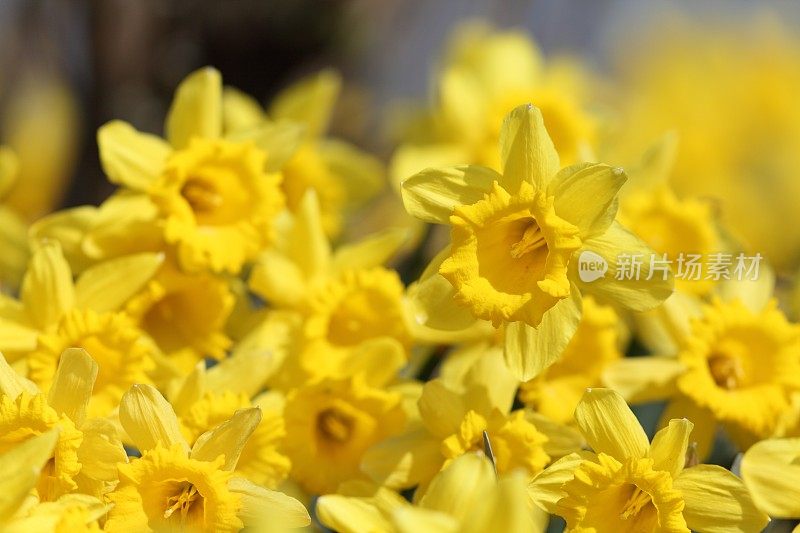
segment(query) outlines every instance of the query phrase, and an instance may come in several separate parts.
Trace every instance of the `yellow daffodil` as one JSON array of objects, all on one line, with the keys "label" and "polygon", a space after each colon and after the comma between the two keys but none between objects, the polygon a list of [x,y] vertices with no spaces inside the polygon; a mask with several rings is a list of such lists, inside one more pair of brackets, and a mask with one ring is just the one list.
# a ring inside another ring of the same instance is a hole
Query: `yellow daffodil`
[{"label": "yellow daffodil", "polygon": [[226,322],[234,307],[234,297],[227,280],[207,273],[184,274],[170,262],[166,262],[144,289],[132,297],[124,307],[125,311],[154,342],[180,373],[189,372],[197,362],[209,357],[218,360],[223,359],[232,342],[225,333]]},{"label": "yellow daffodil", "polygon": [[98,365],[84,350],[72,348],[64,351],[48,392],[44,393],[31,382],[17,375],[0,355],[0,453],[5,453],[36,436],[57,428],[58,434],[57,441],[36,485],[38,500],[51,502],[66,494],[80,491],[99,497],[110,489],[117,479],[116,463],[125,460],[125,452],[112,424],[104,419],[87,419],[88,408],[98,374]]},{"label": "yellow daffodil", "polygon": [[160,266],[163,257],[152,253],[137,254],[102,263],[86,271],[75,281],[57,242],[47,240],[37,245],[22,283],[20,301],[5,298],[0,314],[0,347],[13,361],[24,356],[28,366],[28,377],[44,390],[48,389],[53,380],[60,356],[65,349],[75,347],[86,349],[100,367],[89,405],[89,413],[93,416],[104,416],[114,408],[127,387],[136,382],[146,380],[146,373],[153,365],[154,348],[126,314],[118,311],[130,297],[144,286]]},{"label": "yellow daffodil", "polygon": [[576,410],[574,418],[594,453],[583,453],[583,460],[556,465],[565,471],[572,470],[562,484],[554,483],[555,476],[535,481],[528,487],[532,497],[555,513],[565,518],[568,532],[645,533],[649,532],[690,533],[752,532],[761,531],[769,519],[756,508],[742,481],[726,469],[710,465],[684,466],[693,423],[685,419],[674,419],[649,442],[641,426],[620,395],[608,389],[588,389]]},{"label": "yellow daffodil", "polygon": [[260,410],[256,408],[238,410],[231,418],[201,435],[191,448],[181,434],[179,422],[170,404],[153,388],[147,385],[136,385],[125,394],[120,405],[120,422],[143,456],[119,465],[120,483],[108,496],[112,504],[105,527],[105,531],[162,531],[166,529],[186,529],[200,531],[238,531],[246,526],[254,527],[293,528],[308,525],[310,520],[307,512],[300,502],[281,493],[265,489],[233,473],[243,448],[260,420]]},{"label": "yellow daffodil", "polygon": [[771,439],[762,441],[754,445],[744,454],[741,464],[741,475],[757,507],[774,518],[800,519],[800,486],[797,481],[800,477],[800,438],[791,439]]},{"label": "yellow daffodil", "polygon": [[241,451],[235,473],[267,488],[276,488],[288,475],[291,464],[282,449],[286,432],[283,417],[283,398],[278,392],[268,392],[257,395],[269,375],[269,356],[259,352],[234,354],[232,358],[207,370],[201,363],[177,385],[169,396],[179,421],[182,433],[188,443],[193,444],[203,434],[232,417],[239,410],[257,406],[261,412],[261,419]]},{"label": "yellow daffodil", "polygon": [[402,406],[400,393],[386,391],[369,385],[361,373],[351,378],[339,380],[327,379],[300,387],[291,392],[287,398],[284,411],[286,426],[286,452],[292,462],[292,476],[308,493],[321,494],[335,492],[340,483],[365,477],[360,470],[360,464],[367,449],[378,442],[403,430],[406,422],[406,416]]},{"label": "yellow daffodil", "polygon": [[612,371],[608,383],[619,389],[632,403],[667,398],[671,399],[662,418],[662,425],[672,418],[684,416],[697,422],[696,437],[699,457],[706,458],[711,451],[717,427],[721,425],[740,448],[746,449],[757,441],[774,435],[793,423],[787,419],[794,416],[793,398],[800,389],[800,359],[797,355],[800,344],[800,326],[789,322],[773,300],[757,311],[737,300],[724,301],[716,297],[711,303],[702,307],[700,316],[692,321],[688,334],[682,339],[677,357],[648,357],[636,358]]},{"label": "yellow daffodil", "polygon": [[520,470],[530,477],[540,472],[554,457],[567,454],[580,446],[580,439],[574,432],[524,410],[511,410],[517,382],[505,368],[500,352],[496,351],[482,356],[460,381],[461,388],[448,387],[442,379],[426,382],[418,401],[419,417],[403,434],[391,438],[372,448],[365,457],[361,467],[377,482],[395,488],[404,488],[420,485],[424,489],[434,475],[453,459],[468,453],[484,450],[484,432],[490,439],[497,471],[503,473]]},{"label": "yellow daffodil", "polygon": [[[176,92],[165,126],[167,140],[138,132],[127,123],[116,121],[104,125],[97,133],[101,162],[110,181],[124,188],[109,200],[114,203],[101,209],[83,245],[97,256],[108,256],[121,246],[163,246],[174,251],[182,269],[189,271],[207,270],[236,273],[272,239],[274,218],[284,204],[278,171],[291,150],[299,140],[299,129],[292,126],[269,124],[223,136],[222,84],[220,74],[214,69],[206,68],[195,72],[183,81]],[[139,242],[130,243],[106,242],[118,240],[120,235],[141,235]]]},{"label": "yellow daffodil", "polygon": [[436,84],[437,90],[435,108],[425,112],[419,123],[410,125],[401,146],[394,155],[391,165],[393,181],[398,182],[427,167],[471,163],[500,170],[501,162],[496,149],[500,137],[503,118],[518,105],[530,101],[541,110],[544,122],[565,165],[588,160],[595,138],[596,120],[587,109],[585,87],[591,86],[584,68],[574,59],[560,58],[546,62],[537,46],[527,34],[514,31],[500,32],[481,24],[466,24],[457,30],[448,47]]},{"label": "yellow daffodil", "polygon": [[281,169],[284,177],[281,185],[289,210],[297,212],[307,190],[314,190],[319,198],[322,224],[327,235],[335,238],[341,231],[345,218],[353,208],[367,200],[382,188],[384,172],[380,160],[344,141],[325,136],[341,89],[341,77],[333,70],[324,70],[299,81],[279,93],[268,107],[265,113],[255,101],[233,89],[226,89],[222,97],[226,131],[244,131],[268,122],[268,117],[279,122],[285,121],[303,126],[304,132],[303,141]]},{"label": "yellow daffodil", "polygon": [[421,279],[417,294],[416,320],[425,324],[432,316],[441,323],[440,329],[457,330],[483,319],[504,328],[506,361],[519,378],[527,382],[556,360],[572,337],[579,321],[581,292],[593,293],[599,299],[639,310],[654,307],[671,293],[672,277],[650,274],[648,264],[643,265],[638,278],[616,280],[613,273],[587,283],[578,278],[579,254],[589,252],[602,258],[611,273],[615,272],[623,254],[651,256],[653,252],[640,240],[616,222],[617,192],[626,179],[623,171],[600,164],[578,164],[560,170],[559,157],[544,126],[541,111],[529,104],[514,109],[503,123],[500,146],[503,173],[485,167],[469,166],[425,170],[403,182],[403,197],[408,212],[428,222],[451,225],[451,245],[436,258]]},{"label": "yellow daffodil", "polygon": [[108,506],[96,497],[80,494],[69,494],[63,495],[55,501],[42,501],[35,488],[59,446],[60,429],[56,428],[34,435],[0,454],[0,469],[4,473],[0,486],[2,490],[3,498],[0,504],[0,526],[4,532],[15,533],[23,533],[33,531],[52,531],[58,533],[75,532],[84,533],[101,531],[98,522],[108,510]]},{"label": "yellow daffodil", "polygon": [[412,342],[404,308],[404,287],[397,273],[382,266],[403,242],[404,232],[391,230],[339,247],[333,252],[323,229],[316,194],[308,191],[274,249],[263,252],[252,270],[249,283],[255,293],[277,308],[296,310],[301,316],[300,330],[294,351],[298,352],[297,360],[288,362],[299,366],[301,374],[310,379],[316,377],[344,377],[353,373],[354,364],[387,364],[396,371],[406,361]]},{"label": "yellow daffodil", "polygon": [[548,516],[531,505],[525,490],[525,479],[521,472],[501,476],[499,480],[488,459],[477,454],[469,453],[455,459],[432,479],[429,489],[416,505],[412,505],[392,491],[382,488],[371,494],[347,495],[324,495],[317,502],[317,515],[323,525],[344,533],[356,533],[367,531],[397,533],[412,531],[426,533],[476,533],[488,531],[502,531],[512,533],[545,532]]}]

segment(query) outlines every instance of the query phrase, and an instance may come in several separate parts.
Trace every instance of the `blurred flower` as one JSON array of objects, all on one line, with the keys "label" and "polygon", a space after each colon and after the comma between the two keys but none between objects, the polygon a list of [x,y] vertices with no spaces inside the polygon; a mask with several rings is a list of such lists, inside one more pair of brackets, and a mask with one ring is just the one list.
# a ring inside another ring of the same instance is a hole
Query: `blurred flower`
[{"label": "blurred flower", "polygon": [[800,488],[796,481],[800,476],[800,438],[791,439],[768,439],[755,444],[744,454],[741,464],[741,475],[757,506],[772,517],[794,519],[800,518]]}]

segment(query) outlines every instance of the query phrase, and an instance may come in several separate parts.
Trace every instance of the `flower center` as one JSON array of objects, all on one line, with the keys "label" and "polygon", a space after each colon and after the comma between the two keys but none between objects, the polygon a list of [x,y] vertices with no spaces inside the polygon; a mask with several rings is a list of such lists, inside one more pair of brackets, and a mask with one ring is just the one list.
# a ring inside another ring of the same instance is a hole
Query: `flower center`
[{"label": "flower center", "polygon": [[318,432],[325,440],[340,443],[347,441],[352,433],[354,421],[348,416],[334,408],[330,408],[323,411],[318,415],[317,422],[317,428]]},{"label": "flower center", "polygon": [[643,491],[638,486],[633,486],[633,492],[624,505],[621,513],[620,518],[624,520],[628,520],[637,516],[643,509],[648,508],[649,513],[655,511],[650,495]]},{"label": "flower center", "polygon": [[740,360],[737,358],[722,354],[715,354],[708,358],[708,367],[714,381],[719,387],[730,390],[735,389],[740,385],[744,377],[744,370]]},{"label": "flower center", "polygon": [[510,252],[512,258],[518,259],[524,255],[529,253],[542,247],[546,248],[547,244],[544,236],[538,224],[533,220],[524,231],[521,239],[512,245]]},{"label": "flower center", "polygon": [[181,195],[185,198],[196,214],[209,213],[221,206],[223,202],[223,198],[216,190],[212,184],[204,180],[194,178],[190,178],[181,189]]},{"label": "flower center", "polygon": [[[177,485],[176,490],[177,494],[173,494],[167,498],[167,502],[168,506],[163,515],[165,519],[169,519],[178,511],[181,523],[191,522],[190,513],[195,515],[202,514],[204,505],[202,496],[193,484],[186,482],[182,482]],[[198,504],[194,505],[197,500]]]}]

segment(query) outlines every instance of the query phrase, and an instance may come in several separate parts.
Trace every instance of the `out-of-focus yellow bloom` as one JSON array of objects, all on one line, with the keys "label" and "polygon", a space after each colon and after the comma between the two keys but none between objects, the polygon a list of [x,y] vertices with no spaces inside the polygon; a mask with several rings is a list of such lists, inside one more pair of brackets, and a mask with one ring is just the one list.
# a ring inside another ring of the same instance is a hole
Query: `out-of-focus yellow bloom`
[{"label": "out-of-focus yellow bloom", "polygon": [[6,453],[37,435],[41,435],[57,427],[58,436],[49,459],[36,484],[36,494],[40,501],[54,502],[64,494],[80,492],[99,497],[110,490],[117,479],[116,462],[127,460],[125,452],[112,424],[104,419],[87,419],[88,406],[98,373],[98,366],[84,350],[70,349],[61,354],[59,364],[48,393],[44,393],[31,382],[17,375],[0,355],[0,453]]},{"label": "out-of-focus yellow bloom", "polygon": [[341,81],[339,74],[331,70],[324,70],[298,82],[279,93],[264,113],[257,102],[233,89],[226,89],[223,99],[227,130],[234,132],[248,129],[269,121],[266,116],[279,122],[288,121],[302,126],[304,130],[303,142],[281,169],[284,177],[282,184],[288,208],[296,213],[307,190],[314,190],[319,198],[322,224],[327,235],[334,238],[340,233],[345,218],[352,209],[371,197],[383,187],[384,171],[380,160],[344,141],[326,136],[333,110],[340,93]]},{"label": "out-of-focus yellow bloom", "polygon": [[504,325],[504,351],[508,365],[522,381],[531,379],[556,360],[575,332],[579,321],[581,292],[591,293],[603,300],[639,310],[653,308],[672,292],[672,277],[650,276],[648,263],[637,278],[619,281],[612,274],[586,283],[578,277],[578,259],[585,250],[601,256],[613,274],[623,254],[639,254],[647,258],[653,253],[644,243],[613,220],[617,210],[617,192],[627,178],[621,170],[600,164],[579,164],[560,169],[559,156],[544,126],[541,111],[529,104],[514,109],[504,120],[500,144],[503,174],[486,167],[468,166],[424,170],[403,182],[403,198],[407,210],[416,217],[434,223],[451,224],[451,244],[432,263],[420,281],[416,298],[418,323],[431,322],[430,316],[441,322],[440,330],[464,329],[478,320],[491,321],[495,327]]},{"label": "out-of-focus yellow bloom", "polygon": [[[608,389],[588,389],[576,410],[574,418],[595,453],[585,453],[572,472],[560,486],[545,476],[540,482],[534,481],[529,488],[534,499],[545,504],[551,511],[565,518],[568,532],[599,531],[629,533],[652,532],[687,533],[691,530],[700,532],[759,531],[767,524],[768,517],[756,508],[742,481],[729,471],[719,466],[701,465],[684,468],[693,423],[685,419],[674,419],[649,442],[643,429],[620,395]],[[566,462],[553,468],[569,469]]]},{"label": "out-of-focus yellow bloom", "polygon": [[455,459],[433,478],[429,488],[417,506],[413,506],[395,493],[383,488],[373,494],[355,495],[325,495],[317,501],[317,514],[323,525],[344,533],[359,533],[364,531],[397,532],[413,531],[423,533],[476,533],[488,531],[500,531],[512,533],[543,533],[547,527],[547,515],[530,505],[525,489],[525,479],[520,471],[503,476],[499,480],[488,459],[477,454],[469,453]]},{"label": "out-of-focus yellow bloom", "polygon": [[118,311],[130,297],[144,286],[160,266],[162,258],[159,254],[144,253],[121,258],[100,264],[86,271],[75,281],[56,241],[43,241],[36,246],[22,284],[20,301],[5,298],[0,314],[0,349],[11,356],[12,361],[24,357],[28,365],[28,377],[44,390],[48,389],[54,377],[60,356],[65,349],[73,347],[84,348],[97,362],[100,368],[89,405],[91,416],[104,416],[114,409],[123,393],[131,384],[147,380],[146,372],[151,369],[156,350],[126,314]]},{"label": "out-of-focus yellow bloom", "polygon": [[55,501],[42,501],[40,496],[36,494],[35,486],[39,483],[42,473],[50,464],[59,444],[60,429],[52,429],[48,431],[34,435],[0,455],[0,469],[4,474],[0,486],[3,496],[0,506],[0,523],[5,533],[24,533],[32,531],[52,531],[58,533],[76,532],[80,533],[97,532],[101,531],[98,522],[108,510],[108,506],[96,497],[80,494],[65,494]]},{"label": "out-of-focus yellow bloom", "polygon": [[387,365],[387,373],[397,369],[406,361],[412,342],[404,308],[404,287],[397,273],[382,266],[396,251],[406,235],[403,231],[387,230],[354,243],[340,246],[333,252],[324,232],[315,193],[309,190],[280,235],[275,248],[263,252],[256,261],[248,283],[253,291],[275,307],[297,311],[301,316],[294,360],[289,361],[301,374],[291,379],[298,380],[326,377],[345,377],[353,374],[355,366],[368,364]]},{"label": "out-of-focus yellow bloom", "polygon": [[651,142],[668,130],[677,130],[681,144],[671,181],[680,195],[700,195],[720,199],[723,225],[731,229],[751,253],[762,252],[782,271],[797,265],[800,258],[800,226],[795,200],[800,194],[800,184],[795,176],[800,160],[796,147],[800,141],[800,107],[795,96],[800,85],[800,41],[777,20],[748,20],[727,28],[667,16],[646,33],[646,40],[633,47],[629,38],[620,50],[621,90],[615,91],[621,113],[618,136],[609,142],[610,148],[624,155],[606,160],[631,161]]},{"label": "out-of-focus yellow bloom", "polygon": [[742,477],[751,494],[754,501],[759,508],[774,518],[800,519],[800,486],[797,482],[800,477],[800,438],[792,439],[772,439],[762,441],[754,445],[744,454],[741,464]]},{"label": "out-of-focus yellow bloom", "polygon": [[[120,247],[164,246],[174,251],[181,268],[188,271],[207,270],[236,273],[271,240],[273,219],[283,206],[279,168],[300,140],[297,128],[271,124],[223,135],[222,87],[220,74],[215,69],[205,68],[190,75],[179,86],[166,121],[166,141],[151,135],[140,133],[127,123],[116,121],[104,125],[97,133],[101,162],[110,181],[125,187],[112,198],[113,204],[105,209],[101,207],[83,246],[97,257],[113,256]],[[121,234],[127,240],[141,236],[138,243],[118,243]]]},{"label": "out-of-focus yellow bloom", "polygon": [[497,152],[503,118],[515,107],[530,101],[540,109],[546,126],[564,165],[587,160],[594,144],[596,124],[586,105],[589,76],[575,59],[560,58],[546,63],[536,45],[528,35],[516,31],[499,32],[482,24],[471,23],[463,26],[457,30],[447,48],[443,64],[436,80],[436,104],[408,127],[401,146],[394,155],[391,165],[393,181],[397,183],[426,167],[462,164],[476,164],[500,170],[501,160]]},{"label": "out-of-focus yellow bloom", "polygon": [[348,379],[326,379],[297,388],[289,394],[284,411],[287,435],[286,440],[286,451],[292,462],[292,476],[308,493],[321,494],[335,492],[341,482],[365,478],[359,469],[363,456],[369,447],[386,438],[403,431],[406,421],[406,416],[401,406],[401,394],[370,386],[362,373]]},{"label": "out-of-focus yellow bloom", "polygon": [[141,457],[119,465],[120,483],[108,497],[113,504],[105,526],[105,531],[160,531],[166,529],[188,529],[202,531],[237,531],[246,526],[273,529],[303,527],[310,523],[309,515],[300,502],[281,493],[265,489],[233,473],[244,446],[261,419],[258,407],[239,410],[228,420],[201,435],[191,449],[181,434],[179,422],[170,404],[153,388],[147,385],[136,385],[125,394],[120,405],[120,422],[141,453]]},{"label": "out-of-focus yellow bloom", "polygon": [[[562,456],[580,447],[580,438],[567,428],[563,428],[551,422],[542,424],[543,419],[523,410],[511,410],[517,383],[505,367],[499,351],[483,355],[460,381],[459,388],[449,388],[441,378],[428,382],[424,385],[418,404],[420,419],[411,424],[405,433],[387,440],[372,448],[365,456],[362,467],[376,482],[395,488],[419,485],[424,489],[434,475],[455,458],[471,452],[484,450],[484,431],[490,440],[498,473],[505,473],[520,469],[529,478],[542,471],[554,456]],[[564,442],[573,442],[572,448],[564,449]]]},{"label": "out-of-focus yellow bloom", "polygon": [[24,273],[29,256],[27,237],[28,228],[22,218],[12,209],[4,204],[9,192],[18,180],[19,160],[12,150],[5,146],[0,146],[0,289],[4,292],[11,292],[17,289]]}]

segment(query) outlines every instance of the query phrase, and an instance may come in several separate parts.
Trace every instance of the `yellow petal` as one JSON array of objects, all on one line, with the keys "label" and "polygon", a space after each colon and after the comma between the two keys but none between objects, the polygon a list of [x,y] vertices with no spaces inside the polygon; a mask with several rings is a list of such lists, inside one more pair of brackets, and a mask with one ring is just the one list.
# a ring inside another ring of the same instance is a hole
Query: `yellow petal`
[{"label": "yellow petal", "polygon": [[425,144],[423,145],[402,145],[393,154],[389,166],[390,182],[395,191],[400,192],[402,182],[413,175],[427,168],[453,167],[469,160],[470,156],[464,146],[456,144]]},{"label": "yellow petal", "polygon": [[200,400],[207,390],[205,361],[199,361],[192,370],[174,389],[170,389],[170,393],[168,397],[176,413],[179,417],[187,414],[195,402]]},{"label": "yellow petal", "polygon": [[164,249],[163,232],[156,221],[160,210],[148,195],[128,192],[118,192],[107,199],[98,209],[93,221],[81,243],[82,252],[95,260],[115,257],[145,251],[158,251]]},{"label": "yellow petal", "polygon": [[34,329],[20,324],[11,320],[0,318],[0,348],[12,352],[24,353],[32,351],[37,347],[39,333]]},{"label": "yellow petal", "polygon": [[231,418],[199,436],[196,441],[191,451],[191,458],[203,461],[212,461],[221,455],[225,455],[225,462],[222,467],[225,471],[235,469],[243,448],[261,420],[261,410],[258,408],[238,409]]},{"label": "yellow petal", "polygon": [[222,94],[221,75],[217,70],[210,67],[205,67],[192,73],[180,83],[177,89],[167,117],[165,126],[166,136],[172,146],[177,149],[186,147],[192,137],[215,138],[220,137],[222,126]]},{"label": "yellow petal", "polygon": [[[656,254],[642,241],[615,221],[604,234],[588,239],[580,249],[574,253],[569,265],[570,279],[577,284],[581,291],[594,295],[601,301],[619,305],[638,311],[646,310],[655,307],[665,300],[673,291],[674,280],[670,273],[664,281],[661,272],[655,272],[651,280],[646,279],[650,276],[650,258]],[[604,277],[588,282],[581,281],[577,271],[579,262],[578,258],[586,251],[594,252],[603,258],[609,266]],[[619,264],[634,256],[639,258],[641,265],[640,274],[632,279],[616,279],[616,275],[627,276],[628,268]]]},{"label": "yellow petal", "polygon": [[797,481],[800,477],[800,438],[791,439],[775,439],[765,440],[755,444],[745,452],[741,465],[741,473],[745,483],[758,507],[774,518],[800,518],[800,485]]},{"label": "yellow petal", "polygon": [[720,298],[726,301],[730,301],[737,300],[741,302],[753,313],[759,313],[763,311],[774,294],[775,282],[775,273],[771,266],[767,263],[762,262],[759,267],[759,272],[756,279],[744,278],[740,279],[723,280],[719,285],[718,289]]},{"label": "yellow petal", "polygon": [[575,419],[585,438],[594,451],[598,453],[605,453],[619,460],[630,458],[643,458],[647,456],[649,447],[649,442],[645,433],[635,416],[619,394],[609,389],[593,388],[586,391],[575,412]]},{"label": "yellow petal", "polygon": [[296,528],[308,526],[311,522],[308,512],[304,506],[296,499],[279,492],[265,489],[245,479],[239,477],[235,477],[228,482],[228,489],[241,495],[241,507],[238,514],[246,526],[252,526],[255,531],[276,531],[283,531],[283,528]]},{"label": "yellow petal", "polygon": [[460,531],[458,522],[453,518],[444,513],[411,506],[405,506],[397,509],[392,513],[392,522],[395,528],[398,533],[447,533]]},{"label": "yellow petal", "polygon": [[542,510],[555,514],[557,502],[566,495],[562,489],[565,483],[573,479],[575,470],[586,459],[591,457],[590,451],[581,453],[573,453],[563,457],[551,465],[535,477],[528,485],[528,493],[532,501]]},{"label": "yellow petal", "polygon": [[655,308],[647,311],[632,314],[633,326],[638,335],[638,340],[653,353],[668,355],[674,355],[678,353],[681,344],[691,333],[691,324],[692,320],[702,315],[702,301],[694,296],[676,290],[662,304]]},{"label": "yellow petal", "polygon": [[602,378],[604,386],[617,391],[630,403],[641,403],[655,401],[662,401],[676,394],[676,379],[685,369],[684,365],[675,357],[657,356],[647,356],[645,357],[629,357],[616,360],[610,363],[603,371]]},{"label": "yellow petal", "polygon": [[691,400],[681,395],[677,395],[668,403],[661,416],[658,427],[662,428],[667,426],[672,419],[686,419],[694,423],[694,429],[691,435],[690,445],[695,447],[697,455],[700,461],[707,459],[712,450],[718,425],[714,416],[709,410],[699,407]]},{"label": "yellow petal", "polygon": [[544,416],[529,409],[525,409],[525,417],[529,422],[533,423],[537,430],[545,435],[548,440],[542,444],[544,451],[551,457],[556,458],[565,456],[578,451],[586,447],[586,441],[578,430],[572,426],[568,426],[555,422]]},{"label": "yellow petal", "polygon": [[75,297],[71,270],[63,256],[60,245],[56,242],[48,240],[39,243],[34,252],[22,283],[21,298],[29,316],[34,324],[42,330],[53,326],[58,322],[65,312],[74,306]]},{"label": "yellow petal", "polygon": [[334,494],[321,496],[317,501],[316,508],[316,516],[323,525],[341,533],[356,533],[369,532],[380,533],[393,531],[392,526],[379,510],[377,506],[365,499],[343,496]]},{"label": "yellow petal", "polygon": [[288,247],[288,254],[295,262],[308,280],[313,280],[317,277],[323,277],[327,275],[331,254],[330,245],[324,232],[319,204],[317,196],[313,189],[309,189],[305,193],[300,203],[289,238]]},{"label": "yellow petal", "polygon": [[551,139],[546,130],[541,112],[537,107],[528,104],[519,106],[512,110],[503,122],[500,137],[501,158],[503,170],[502,186],[512,195],[516,193],[523,181],[533,184],[535,189],[543,190],[560,169],[559,157]]},{"label": "yellow petal", "polygon": [[28,239],[28,227],[18,214],[6,206],[0,206],[0,281],[7,291],[16,292],[23,276],[29,259],[30,253]]},{"label": "yellow petal", "polygon": [[438,94],[442,117],[444,125],[464,144],[469,145],[479,142],[485,133],[480,125],[486,120],[487,104],[484,92],[477,79],[467,69],[457,68],[446,68],[440,75],[438,87]]},{"label": "yellow petal", "polygon": [[287,119],[304,124],[307,128],[309,137],[318,137],[326,131],[341,87],[341,76],[333,70],[327,69],[306,78],[292,85],[277,95],[269,108],[269,115],[276,119]]},{"label": "yellow petal", "polygon": [[134,295],[143,289],[145,285],[156,273],[164,261],[164,253],[142,253],[111,260],[99,264],[86,270],[78,279],[75,285],[76,306],[83,309],[91,309],[101,312],[118,310]]},{"label": "yellow petal", "polygon": [[57,413],[65,415],[79,428],[85,420],[87,406],[91,397],[98,370],[98,365],[83,348],[67,348],[61,355],[54,379],[48,394],[48,403]]},{"label": "yellow petal", "polygon": [[118,480],[118,464],[127,462],[127,456],[114,424],[108,420],[96,417],[85,422],[80,428],[83,434],[83,440],[78,451],[78,459],[81,465],[81,473],[93,479],[111,482]]},{"label": "yellow petal", "polygon": [[302,142],[305,129],[302,125],[296,123],[284,121],[265,122],[251,128],[239,130],[227,135],[228,140],[240,142],[252,141],[267,154],[267,160],[265,168],[268,172],[275,172],[281,169],[297,150]]},{"label": "yellow petal", "polygon": [[496,347],[492,347],[484,353],[472,364],[470,369],[464,374],[461,384],[467,390],[478,388],[486,392],[480,400],[486,404],[473,406],[473,408],[478,407],[480,413],[490,414],[495,408],[506,414],[511,411],[517,389],[519,385],[519,381],[506,365],[502,354],[502,350]]},{"label": "yellow petal", "polygon": [[[410,286],[407,291],[410,320],[414,326],[418,326],[420,330],[441,330],[442,332],[453,333],[466,330],[476,324],[477,320],[467,308],[459,306],[454,299],[455,290],[448,280],[438,274],[430,277]],[[422,337],[425,333],[421,331],[417,336]]]},{"label": "yellow petal", "polygon": [[561,355],[577,329],[581,314],[579,297],[573,292],[572,296],[562,299],[545,312],[539,325],[535,328],[523,322],[513,322],[506,325],[504,340],[504,357],[509,368],[520,381],[530,381],[557,360]]},{"label": "yellow petal", "polygon": [[607,230],[616,216],[618,204],[617,193],[627,179],[622,169],[594,163],[580,163],[560,170],[548,185],[548,194],[554,196],[554,206],[556,214],[579,228],[581,239],[601,234]]},{"label": "yellow petal", "polygon": [[93,225],[98,213],[98,208],[94,206],[81,206],[55,212],[40,219],[31,225],[29,233],[31,240],[56,239],[61,245],[65,257],[76,273],[82,271],[90,264],[91,260],[87,257],[82,248],[83,238]]},{"label": "yellow petal", "polygon": [[123,396],[120,403],[119,414],[120,422],[128,435],[140,451],[150,450],[160,443],[163,447],[170,447],[175,444],[179,444],[188,454],[189,448],[181,433],[178,420],[172,407],[154,387],[144,384],[133,385]]},{"label": "yellow petal", "polygon": [[433,479],[425,494],[421,499],[419,505],[424,508],[443,512],[462,522],[475,507],[482,504],[483,497],[495,486],[496,476],[494,470],[486,456],[470,453],[456,458]]},{"label": "yellow petal", "polygon": [[4,356],[0,353],[0,394],[4,394],[12,399],[16,399],[21,393],[26,392],[32,395],[36,394],[40,391],[35,384],[22,376],[18,373],[9,365]]},{"label": "yellow petal", "polygon": [[428,381],[424,386],[422,394],[418,402],[419,410],[425,425],[432,434],[441,437],[447,437],[457,431],[467,410],[460,395],[446,388],[440,380]]},{"label": "yellow petal", "polygon": [[403,181],[401,190],[404,206],[410,215],[427,222],[442,224],[448,224],[450,216],[458,205],[470,205],[482,199],[494,182],[503,178],[492,169],[471,165],[445,168],[431,168],[423,170]]},{"label": "yellow petal", "polygon": [[369,236],[359,241],[339,246],[334,254],[331,267],[334,272],[342,272],[349,269],[368,268],[382,265],[392,258],[405,243],[409,236],[409,230],[398,228],[391,228]]},{"label": "yellow petal", "polygon": [[248,129],[259,125],[266,120],[266,116],[257,100],[251,96],[235,88],[227,86],[223,88],[222,98],[223,122],[223,130],[227,133]]},{"label": "yellow petal", "polygon": [[351,144],[339,140],[329,139],[320,143],[318,148],[327,167],[332,173],[340,179],[340,183],[344,186],[349,204],[356,205],[364,202],[382,190],[385,184],[385,174],[383,166],[380,160],[368,153],[360,150]]},{"label": "yellow petal", "polygon": [[171,151],[170,145],[157,136],[139,132],[126,122],[115,120],[100,127],[97,134],[97,140],[101,165],[110,182],[139,191],[147,191],[154,181],[161,175],[165,162]]},{"label": "yellow petal", "polygon": [[40,472],[44,466],[53,456],[54,449],[58,440],[59,429],[53,429],[45,433],[30,438],[0,456],[0,471],[4,472],[0,482],[0,523],[5,524],[11,516],[18,512],[23,501],[40,479]]},{"label": "yellow petal", "polygon": [[474,507],[469,518],[462,526],[460,530],[466,533],[482,533],[488,531],[501,531],[511,533],[544,533],[546,526],[541,529],[534,529],[533,517],[524,479],[525,475],[519,471],[515,471],[499,480],[488,498]]},{"label": "yellow petal", "polygon": [[396,489],[412,487],[422,482],[431,479],[441,468],[443,461],[440,449],[440,441],[433,439],[425,429],[420,428],[399,436],[388,439],[374,446],[367,451],[362,459],[361,468],[373,481],[387,487]]},{"label": "yellow petal", "polygon": [[672,419],[667,426],[656,433],[650,446],[650,456],[653,460],[655,469],[668,471],[674,479],[683,469],[686,462],[686,455],[690,437],[694,425],[690,420],[684,419]]},{"label": "yellow petal", "polygon": [[712,465],[698,465],[684,470],[674,481],[674,487],[682,492],[685,503],[683,514],[689,528],[706,533],[730,533],[734,532],[747,533],[761,531],[768,523],[768,517],[756,508],[742,480],[723,467]]},{"label": "yellow petal", "polygon": [[305,276],[297,264],[287,257],[275,250],[266,250],[260,255],[251,272],[248,283],[253,292],[274,306],[279,307],[297,308],[303,303],[307,295]]}]

